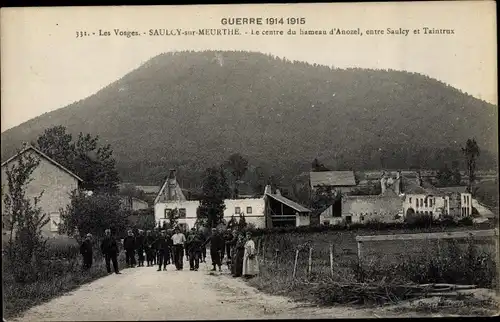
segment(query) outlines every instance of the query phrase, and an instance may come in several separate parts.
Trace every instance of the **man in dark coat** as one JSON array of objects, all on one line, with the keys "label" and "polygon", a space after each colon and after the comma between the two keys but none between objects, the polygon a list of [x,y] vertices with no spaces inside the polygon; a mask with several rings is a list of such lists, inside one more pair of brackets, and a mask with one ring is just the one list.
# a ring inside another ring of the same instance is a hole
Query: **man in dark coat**
[{"label": "man in dark coat", "polygon": [[144,262],[145,240],[144,232],[143,230],[139,230],[138,233],[139,233],[137,237],[136,238],[136,246],[138,258],[138,266],[144,266]]},{"label": "man in dark coat", "polygon": [[212,271],[216,271],[216,266],[219,266],[219,271],[223,270],[221,268],[222,265],[221,260],[221,255],[223,254],[225,247],[225,243],[223,237],[217,230],[218,229],[213,228],[212,231],[212,235],[205,241],[204,246],[208,243],[210,242],[210,256],[211,254],[213,268]]},{"label": "man in dark coat", "polygon": [[147,266],[153,266],[154,257],[156,256],[154,248],[154,245],[155,239],[150,230],[149,229],[146,233],[145,243],[146,257]]},{"label": "man in dark coat", "polygon": [[130,267],[135,267],[136,262],[135,261],[135,256],[136,240],[132,231],[133,230],[129,230],[128,232],[128,236],[124,239],[123,245],[126,252],[126,258],[127,266]]},{"label": "man in dark coat", "polygon": [[190,270],[192,270],[196,271],[199,269],[199,265],[201,254],[201,249],[203,244],[202,235],[195,231],[192,231],[189,236],[187,241],[186,246],[188,250],[189,258]]},{"label": "man in dark coat", "polygon": [[156,249],[158,254],[158,264],[159,266],[157,271],[161,271],[162,266],[163,264],[163,270],[166,271],[167,269],[167,259],[170,255],[169,237],[167,236],[166,235],[165,231],[161,231],[160,236],[156,239],[155,246]]},{"label": "man in dark coat", "polygon": [[92,235],[90,234],[91,233],[87,234],[85,239],[82,243],[80,247],[80,252],[83,258],[83,269],[86,270],[90,269],[92,265],[93,259],[92,248],[92,244],[91,239]]},{"label": "man in dark coat", "polygon": [[233,256],[232,251],[236,245],[238,238],[237,232],[236,230],[232,231],[228,228],[224,237],[225,241],[225,245],[227,257],[227,264],[229,269],[231,269],[231,266],[233,262]]},{"label": "man in dark coat", "polygon": [[116,274],[121,274],[118,269],[118,263],[117,258],[119,250],[115,238],[111,236],[111,230],[106,228],[105,232],[105,236],[101,244],[101,250],[105,257],[105,260],[108,273],[111,273],[110,261],[112,261],[114,270]]}]

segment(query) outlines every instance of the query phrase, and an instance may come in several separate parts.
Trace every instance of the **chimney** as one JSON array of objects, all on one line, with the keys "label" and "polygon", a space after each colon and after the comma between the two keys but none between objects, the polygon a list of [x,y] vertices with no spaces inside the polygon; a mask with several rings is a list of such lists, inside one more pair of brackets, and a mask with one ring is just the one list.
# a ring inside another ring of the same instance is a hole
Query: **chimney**
[{"label": "chimney", "polygon": [[276,189],[276,195],[280,195],[281,197],[281,193],[279,189]]},{"label": "chimney", "polygon": [[417,182],[418,186],[422,186],[422,179],[420,171],[418,172],[417,173]]},{"label": "chimney", "polygon": [[168,179],[168,196],[167,194],[168,200],[174,200],[175,198],[175,190],[177,181],[176,180],[176,170],[174,169],[170,169]]},{"label": "chimney", "polygon": [[270,185],[266,185],[264,191],[264,195],[269,194],[271,194],[271,187]]}]

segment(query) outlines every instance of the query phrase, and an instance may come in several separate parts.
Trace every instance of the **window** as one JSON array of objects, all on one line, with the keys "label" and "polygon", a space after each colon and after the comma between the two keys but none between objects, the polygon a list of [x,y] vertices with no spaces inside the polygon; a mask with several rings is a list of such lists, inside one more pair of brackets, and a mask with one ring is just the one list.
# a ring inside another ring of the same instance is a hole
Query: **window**
[{"label": "window", "polygon": [[326,226],[329,225],[329,221],[324,221],[323,224],[324,225]]},{"label": "window", "polygon": [[346,223],[348,224],[352,223],[352,217],[350,216],[346,216]]},{"label": "window", "polygon": [[246,209],[247,214],[251,214],[252,212],[252,207],[248,206]]},{"label": "window", "polygon": [[421,198],[420,200],[420,204],[422,207],[424,203],[423,202],[423,198]]},{"label": "window", "polygon": [[433,212],[431,210],[430,212],[430,216],[433,216]]},{"label": "window", "polygon": [[433,199],[429,199],[429,207],[432,207],[433,205]]},{"label": "window", "polygon": [[180,208],[178,214],[179,214],[179,218],[186,218],[186,209],[184,208]]},{"label": "window", "polygon": [[167,219],[168,218],[168,214],[173,210],[169,208],[167,208],[166,210],[165,208],[164,215],[164,219]]},{"label": "window", "polygon": [[241,212],[241,208],[239,207],[235,207],[235,214],[240,214]]},{"label": "window", "polygon": [[425,207],[429,206],[428,205],[428,200],[429,199],[425,198],[424,203]]},{"label": "window", "polygon": [[410,196],[409,201],[410,205],[412,202],[412,198]]},{"label": "window", "polygon": [[362,214],[360,217],[360,221],[364,221],[364,217]]}]

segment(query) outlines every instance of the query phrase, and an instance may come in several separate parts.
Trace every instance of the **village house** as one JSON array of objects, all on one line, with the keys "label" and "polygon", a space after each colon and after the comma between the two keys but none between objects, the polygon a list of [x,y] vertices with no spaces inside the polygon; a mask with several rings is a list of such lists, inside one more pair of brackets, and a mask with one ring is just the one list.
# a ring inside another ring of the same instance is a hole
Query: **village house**
[{"label": "village house", "polygon": [[383,172],[380,179],[381,191],[380,195],[342,195],[341,202],[341,212],[335,215],[332,210],[333,206],[329,207],[320,214],[320,223],[324,225],[347,223],[345,224],[358,223],[367,223],[371,221],[390,222],[401,221],[403,218],[403,199],[401,195],[401,178],[399,172],[395,179]]},{"label": "village house", "polygon": [[313,191],[321,187],[324,187],[328,189],[332,192],[338,192],[342,194],[347,194],[353,190],[357,187],[355,176],[353,171],[324,171],[320,172],[309,172],[310,180],[310,186],[312,191]]},{"label": "village house", "polygon": [[[290,226],[309,225],[310,221],[309,215],[311,211],[282,196],[279,191],[273,194],[269,186],[266,186],[263,196],[255,197],[232,199],[225,199],[224,221],[227,223],[233,216],[237,221],[241,215],[244,215],[246,223],[253,225],[257,228],[261,228],[277,226]],[[154,202],[155,219],[161,227],[169,218],[168,216],[170,211],[177,209],[179,216],[178,223],[181,228],[188,229],[194,227],[197,217],[197,209],[200,203],[199,200],[191,200],[185,196],[176,178],[175,170],[171,170],[159,192]]]},{"label": "village house", "polygon": [[450,216],[455,219],[458,219],[472,215],[472,198],[471,194],[465,191],[458,191],[451,189],[438,189],[428,183],[423,182],[422,177],[418,176],[415,181],[407,180],[403,182],[405,189],[405,197],[403,205],[405,216],[414,214],[429,215],[436,219],[442,218],[444,216]]},{"label": "village house", "polygon": [[[22,151],[3,162],[1,166],[2,172],[2,211],[4,208],[4,196],[9,194],[7,177],[6,173],[18,160],[21,155],[28,154],[35,156],[41,161],[31,176],[32,181],[26,186],[26,197],[33,201],[35,197],[41,196],[38,205],[50,220],[47,225],[43,227],[42,232],[45,237],[54,237],[58,235],[58,226],[60,222],[60,210],[65,208],[69,205],[71,201],[70,197],[73,191],[79,191],[79,184],[84,181],[75,174],[33,146],[26,146]],[[5,213],[2,213],[2,226],[4,233],[7,228],[5,224],[8,219]]]},{"label": "village house", "polygon": [[472,215],[473,201],[471,194],[464,190],[458,191],[451,189],[439,189],[422,180],[421,176],[417,173],[415,178],[408,178],[397,171],[394,176],[389,172],[383,172],[380,179],[381,193],[377,195],[342,195],[341,204],[341,213],[333,214],[332,205],[320,214],[320,223],[325,225],[347,223],[365,223],[370,221],[395,222],[408,219],[412,216],[426,215],[438,220],[446,216],[450,216],[456,220]]}]

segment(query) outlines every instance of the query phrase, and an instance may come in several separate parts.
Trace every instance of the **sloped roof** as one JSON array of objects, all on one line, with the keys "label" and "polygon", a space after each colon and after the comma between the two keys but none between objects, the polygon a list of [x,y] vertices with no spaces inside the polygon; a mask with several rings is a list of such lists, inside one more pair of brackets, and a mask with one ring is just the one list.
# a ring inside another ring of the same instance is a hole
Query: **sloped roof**
[{"label": "sloped roof", "polygon": [[51,163],[65,172],[69,174],[78,180],[78,181],[83,182],[83,179],[82,179],[71,171],[45,154],[38,149],[30,145],[28,145],[28,146],[18,153],[8,159],[1,164],[1,167],[3,167],[19,156],[30,150],[34,151],[36,153],[47,160]]},{"label": "sloped roof", "polygon": [[467,191],[466,192],[467,187],[465,186],[455,186],[451,187],[442,187],[436,188],[436,189],[445,193],[466,193]]},{"label": "sloped roof", "polygon": [[[186,201],[187,199],[184,194],[181,188],[176,179],[175,180],[175,193],[179,199],[175,201]],[[170,179],[168,176],[165,181],[157,195],[154,201],[154,204],[158,203],[161,195],[163,195],[168,186],[168,183]]]},{"label": "sloped roof", "polygon": [[417,184],[418,183],[403,176],[401,177],[402,181],[403,188],[402,192],[406,194],[417,194],[428,195],[441,196],[445,194],[445,193],[437,189],[429,183],[425,182],[423,182],[421,186]]},{"label": "sloped roof", "polygon": [[266,195],[271,197],[279,202],[280,202],[294,209],[299,212],[310,212],[312,211],[295,202],[281,195],[277,194],[266,193]]},{"label": "sloped roof", "polygon": [[326,171],[324,172],[310,172],[310,181],[312,186],[356,186],[355,177],[353,171]]}]

